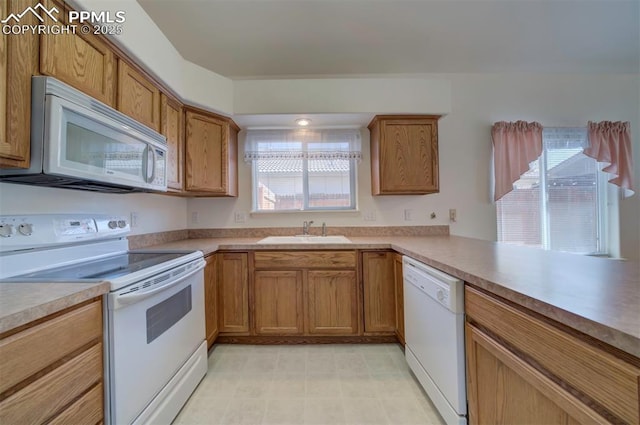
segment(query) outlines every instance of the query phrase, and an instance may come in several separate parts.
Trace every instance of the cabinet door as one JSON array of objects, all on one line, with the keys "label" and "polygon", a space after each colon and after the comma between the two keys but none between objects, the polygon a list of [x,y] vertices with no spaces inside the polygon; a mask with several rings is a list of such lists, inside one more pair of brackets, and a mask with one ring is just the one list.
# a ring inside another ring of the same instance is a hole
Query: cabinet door
[{"label": "cabinet door", "polygon": [[185,143],[186,157],[186,167],[185,186],[186,190],[208,192],[222,195],[226,194],[229,183],[228,177],[229,169],[229,154],[228,123],[221,119],[208,115],[187,110],[186,117],[186,139]]},{"label": "cabinet door", "polygon": [[304,333],[303,320],[303,288],[301,271],[256,271],[254,276],[255,312],[255,332],[260,335],[271,334],[300,334]]},{"label": "cabinet door", "polygon": [[311,270],[307,272],[306,290],[307,310],[307,325],[309,334],[354,334],[358,332],[357,317],[357,306],[356,275],[355,271],[321,271]]},{"label": "cabinet door", "polygon": [[375,118],[370,126],[371,130],[372,152],[372,190],[374,195],[397,194],[423,194],[439,192],[437,118],[411,118],[404,119]]},{"label": "cabinet door", "polygon": [[205,322],[206,336],[208,347],[212,345],[218,333],[218,319],[217,315],[218,311],[218,305],[217,282],[218,278],[217,257],[216,255],[211,255],[206,258],[206,266],[204,271],[205,285],[204,291],[205,297]]},{"label": "cabinet door", "polygon": [[[37,74],[38,62],[38,39],[36,35],[27,33],[19,35],[7,35],[0,32],[0,166],[10,168],[28,168],[30,157],[31,91],[31,76]],[[0,16],[5,17],[12,13],[20,13],[33,4],[31,0],[2,0],[0,4]],[[33,14],[26,14],[21,19],[21,24],[35,25],[39,23]]]},{"label": "cabinet door", "polygon": [[395,253],[397,254],[393,254],[394,262],[395,301],[396,303],[396,334],[401,344],[405,345],[404,318],[404,301],[403,278],[403,268],[402,255]]},{"label": "cabinet door", "polygon": [[478,424],[566,424],[570,425],[587,424],[603,424],[607,421],[553,381],[533,368],[499,343],[473,326],[466,324],[467,371],[469,418],[469,423]]},{"label": "cabinet door", "polygon": [[219,310],[219,319],[218,326],[220,332],[244,333],[249,331],[249,311],[248,288],[248,253],[220,253],[218,260],[218,274],[219,296],[218,304]]},{"label": "cabinet door", "polygon": [[[40,70],[42,74],[53,76],[87,94],[115,108],[115,54],[101,37],[91,34],[81,34],[79,30],[76,34],[42,34],[40,40]],[[60,21],[64,21],[68,15],[63,3],[47,0],[48,8],[55,6],[60,12],[58,16]]]},{"label": "cabinet door", "polygon": [[164,94],[161,94],[161,132],[167,139],[167,146],[168,150],[167,157],[167,187],[173,189],[180,191],[183,189],[184,139],[183,114],[183,105]]},{"label": "cabinet door", "polygon": [[395,293],[393,253],[389,252],[366,252],[362,253],[364,305],[364,322],[365,332],[395,332],[396,328],[396,311],[395,307],[396,299]]},{"label": "cabinet door", "polygon": [[153,83],[142,74],[122,60],[118,60],[118,80],[117,109],[127,115],[141,123],[157,131],[160,131],[160,91]]}]

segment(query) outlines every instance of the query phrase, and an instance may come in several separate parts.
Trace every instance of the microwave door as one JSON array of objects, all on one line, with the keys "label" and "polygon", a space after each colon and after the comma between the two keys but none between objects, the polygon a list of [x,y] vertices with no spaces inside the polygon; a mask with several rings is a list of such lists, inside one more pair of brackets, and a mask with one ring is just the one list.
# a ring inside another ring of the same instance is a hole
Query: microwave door
[{"label": "microwave door", "polygon": [[144,188],[152,187],[154,165],[149,166],[149,158],[155,154],[155,149],[152,148],[133,130],[110,120],[109,118],[78,105],[55,96],[47,96],[45,136],[45,160],[43,164],[45,173],[124,185],[129,185]]}]

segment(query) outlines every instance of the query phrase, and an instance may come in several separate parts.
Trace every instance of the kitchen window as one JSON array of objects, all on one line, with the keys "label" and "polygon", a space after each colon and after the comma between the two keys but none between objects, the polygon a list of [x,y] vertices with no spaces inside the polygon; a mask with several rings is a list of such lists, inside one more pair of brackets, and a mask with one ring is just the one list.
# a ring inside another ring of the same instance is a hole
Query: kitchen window
[{"label": "kitchen window", "polygon": [[530,164],[530,168],[514,185],[514,189],[497,201],[497,219],[498,241],[507,243],[540,247],[545,249],[587,254],[605,254],[607,250],[606,246],[604,213],[606,204],[606,184],[605,173],[601,172],[596,160],[585,155],[583,151],[588,145],[586,128],[545,128],[542,133],[543,137],[543,148],[542,155]]},{"label": "kitchen window", "polygon": [[357,162],[361,159],[360,144],[360,129],[297,129],[295,130],[247,130],[245,142],[245,161],[252,164],[253,212],[275,212],[321,210],[356,210],[356,174]]}]

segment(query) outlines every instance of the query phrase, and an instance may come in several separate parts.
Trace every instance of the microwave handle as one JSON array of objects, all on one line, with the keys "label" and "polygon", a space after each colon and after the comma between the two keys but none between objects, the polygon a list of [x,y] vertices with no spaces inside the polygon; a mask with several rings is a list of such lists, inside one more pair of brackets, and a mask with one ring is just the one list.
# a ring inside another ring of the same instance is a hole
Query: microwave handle
[{"label": "microwave handle", "polygon": [[[145,179],[147,183],[152,183],[155,178],[156,170],[156,155],[155,150],[153,146],[147,145],[146,150],[146,165],[145,167],[146,175]],[[151,167],[149,166],[150,162],[150,156],[151,158]],[[149,173],[149,168],[151,168],[151,173]]]}]

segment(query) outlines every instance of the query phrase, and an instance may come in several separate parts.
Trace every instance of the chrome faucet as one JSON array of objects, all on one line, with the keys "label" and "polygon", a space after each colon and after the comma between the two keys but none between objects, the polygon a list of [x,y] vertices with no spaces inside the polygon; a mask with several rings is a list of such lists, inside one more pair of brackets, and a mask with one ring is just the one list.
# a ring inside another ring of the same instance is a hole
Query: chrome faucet
[{"label": "chrome faucet", "polygon": [[302,228],[303,235],[309,235],[309,231],[310,227],[313,222],[314,221],[304,221],[303,224],[303,230]]}]

